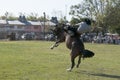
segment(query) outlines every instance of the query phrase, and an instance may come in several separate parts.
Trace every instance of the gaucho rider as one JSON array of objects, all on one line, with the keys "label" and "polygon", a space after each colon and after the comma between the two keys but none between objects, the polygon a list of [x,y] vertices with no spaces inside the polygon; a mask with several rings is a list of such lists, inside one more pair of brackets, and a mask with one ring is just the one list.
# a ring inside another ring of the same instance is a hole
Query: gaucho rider
[{"label": "gaucho rider", "polygon": [[69,35],[73,37],[74,36],[77,34],[79,34],[79,35],[85,32],[89,32],[91,29],[91,20],[87,18],[85,19],[77,25],[80,26],[78,28],[70,26],[68,26],[64,27],[64,29]]}]

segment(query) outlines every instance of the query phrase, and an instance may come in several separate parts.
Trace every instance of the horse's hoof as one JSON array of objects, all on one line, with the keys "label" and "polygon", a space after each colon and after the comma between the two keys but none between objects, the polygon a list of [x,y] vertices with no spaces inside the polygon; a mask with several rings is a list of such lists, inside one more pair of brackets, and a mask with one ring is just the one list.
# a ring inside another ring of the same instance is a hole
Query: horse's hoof
[{"label": "horse's hoof", "polygon": [[53,47],[50,47],[50,49],[53,49]]},{"label": "horse's hoof", "polygon": [[68,69],[66,70],[70,72],[73,70],[70,68]]},{"label": "horse's hoof", "polygon": [[79,65],[77,65],[76,68],[79,68]]}]

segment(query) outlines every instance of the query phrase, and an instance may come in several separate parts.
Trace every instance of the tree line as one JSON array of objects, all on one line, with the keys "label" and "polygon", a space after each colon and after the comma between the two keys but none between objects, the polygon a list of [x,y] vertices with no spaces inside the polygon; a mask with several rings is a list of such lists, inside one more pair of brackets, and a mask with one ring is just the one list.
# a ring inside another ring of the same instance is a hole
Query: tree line
[{"label": "tree line", "polygon": [[[65,23],[66,21],[66,17],[65,16],[63,17],[59,17],[59,20],[57,16],[49,17],[49,15],[38,16],[38,14],[36,13],[31,13],[27,15],[26,15],[22,13],[19,14],[19,16],[17,16],[17,17],[12,14],[13,13],[8,12],[7,11],[4,15],[0,16],[0,19],[5,20],[19,20],[19,18],[20,16],[24,16],[26,20],[35,21],[39,21],[44,22],[45,21],[49,21],[49,20],[55,23],[61,22],[59,23]],[[67,22],[68,22],[68,21],[67,20]]]},{"label": "tree line", "polygon": [[[27,16],[21,13],[20,14],[18,17],[14,16],[12,13],[6,12],[4,15],[0,16],[0,19],[7,20],[5,19],[10,20],[18,20],[19,18],[19,16],[26,16],[24,17],[28,20],[35,21],[44,21],[44,16],[40,16],[40,18],[37,13],[31,13],[28,15]],[[48,19],[49,18],[45,18],[47,22]]]}]

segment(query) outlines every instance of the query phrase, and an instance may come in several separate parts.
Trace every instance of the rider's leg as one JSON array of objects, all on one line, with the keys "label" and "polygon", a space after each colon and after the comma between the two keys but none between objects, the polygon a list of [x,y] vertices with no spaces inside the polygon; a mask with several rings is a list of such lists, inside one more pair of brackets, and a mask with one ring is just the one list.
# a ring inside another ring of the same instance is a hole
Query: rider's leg
[{"label": "rider's leg", "polygon": [[74,27],[68,26],[64,28],[67,33],[71,36],[75,36],[77,29]]}]

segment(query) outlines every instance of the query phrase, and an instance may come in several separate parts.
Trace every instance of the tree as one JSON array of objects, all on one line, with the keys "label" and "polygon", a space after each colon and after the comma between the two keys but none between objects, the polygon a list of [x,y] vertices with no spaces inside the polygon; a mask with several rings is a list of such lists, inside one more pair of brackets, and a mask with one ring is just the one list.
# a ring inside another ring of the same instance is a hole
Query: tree
[{"label": "tree", "polygon": [[8,12],[7,12],[2,16],[0,16],[1,19],[6,20],[17,20],[18,18],[19,17],[15,17],[12,13]]},{"label": "tree", "polygon": [[74,25],[81,22],[80,19],[72,17],[70,22],[73,26]]},{"label": "tree", "polygon": [[106,18],[105,16],[104,21],[108,27],[110,32],[116,32],[120,34],[120,14],[119,16],[120,12],[120,1],[119,0],[115,0],[113,6],[108,6],[106,9]]},{"label": "tree", "polygon": [[63,18],[62,16],[59,20],[59,23],[62,23],[65,24],[69,22],[67,21],[65,15]]},{"label": "tree", "polygon": [[70,15],[77,16],[78,18],[85,17],[89,18],[94,19],[97,21],[99,27],[100,25],[101,24],[104,17],[105,7],[105,6],[107,2],[106,1],[108,0],[84,0],[83,3],[76,5],[72,5],[71,8]]},{"label": "tree", "polygon": [[119,22],[120,24],[119,20],[120,18],[118,17],[120,12],[119,13],[120,9],[119,11],[120,8],[118,3],[120,3],[120,1],[118,0],[84,0],[83,3],[75,5],[72,5],[71,8],[70,15],[71,15],[75,16],[79,18],[84,17],[88,17],[95,20],[97,24],[96,26],[98,27],[102,27],[104,31],[107,31],[107,29],[112,29],[113,31],[113,25],[114,27],[114,31],[115,29],[116,31],[115,26],[119,26]]},{"label": "tree", "polygon": [[[48,18],[44,18],[44,16],[40,16],[40,18],[39,16],[37,20],[38,20],[42,22],[50,20]],[[45,19],[45,20],[44,21],[44,19]]]},{"label": "tree", "polygon": [[6,18],[6,16],[0,16],[0,20],[1,19],[5,20]]},{"label": "tree", "polygon": [[27,18],[27,20],[35,21],[39,20],[36,18],[38,18],[38,14],[36,13],[31,13]]}]

